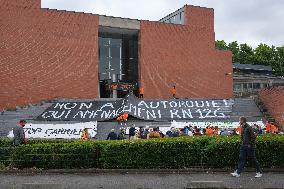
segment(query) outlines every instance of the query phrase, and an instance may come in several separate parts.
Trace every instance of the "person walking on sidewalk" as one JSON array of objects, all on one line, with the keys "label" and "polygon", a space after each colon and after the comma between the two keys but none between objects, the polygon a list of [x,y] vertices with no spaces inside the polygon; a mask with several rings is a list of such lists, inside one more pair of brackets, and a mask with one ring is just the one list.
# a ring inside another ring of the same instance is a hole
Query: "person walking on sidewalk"
[{"label": "person walking on sidewalk", "polygon": [[240,119],[241,135],[241,139],[240,152],[238,166],[236,171],[230,174],[234,177],[240,177],[240,175],[244,168],[245,164],[245,159],[247,155],[250,159],[251,159],[255,166],[257,172],[255,177],[258,178],[262,177],[262,171],[260,167],[260,165],[255,155],[255,142],[256,136],[252,128],[248,123],[247,125],[247,121],[245,117],[241,117]]}]

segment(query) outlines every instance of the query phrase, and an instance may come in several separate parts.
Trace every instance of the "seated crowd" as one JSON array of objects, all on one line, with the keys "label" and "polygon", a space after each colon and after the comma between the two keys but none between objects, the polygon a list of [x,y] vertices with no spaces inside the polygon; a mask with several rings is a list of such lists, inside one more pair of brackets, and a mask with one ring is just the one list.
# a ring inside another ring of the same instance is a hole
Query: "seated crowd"
[{"label": "seated crowd", "polygon": [[[112,129],[107,138],[107,140],[122,140],[126,139],[135,140],[139,139],[162,138],[170,137],[193,136],[216,136],[220,135],[223,136],[227,136],[240,135],[241,131],[240,127],[233,129],[223,128],[225,129],[220,129],[217,127],[208,126],[208,127],[202,129],[197,127],[198,126],[191,127],[193,126],[186,126],[183,128],[178,128],[172,127],[165,133],[161,132],[159,128],[159,127],[152,128],[146,127],[139,127],[139,129],[134,128],[136,127],[132,127],[129,129],[129,133],[127,136],[125,128],[121,128],[119,133],[117,134],[114,129]],[[275,134],[284,134],[278,132],[278,128],[275,125],[271,124],[266,124],[266,128],[261,128],[261,127],[255,124],[252,127],[257,135],[260,135],[268,133]]]}]

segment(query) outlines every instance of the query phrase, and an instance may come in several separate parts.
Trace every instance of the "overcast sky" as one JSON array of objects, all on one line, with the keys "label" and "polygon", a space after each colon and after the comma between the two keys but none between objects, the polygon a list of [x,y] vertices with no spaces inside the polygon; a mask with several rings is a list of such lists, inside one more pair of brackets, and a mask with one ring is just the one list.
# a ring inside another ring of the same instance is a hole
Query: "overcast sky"
[{"label": "overcast sky", "polygon": [[255,48],[260,43],[265,43],[269,45],[282,46],[284,45],[284,0],[42,0],[42,7],[47,8],[92,13],[104,15],[128,18],[148,20],[157,20],[178,9],[187,4],[200,6],[214,8],[215,12],[215,31],[217,40],[225,40],[226,42],[237,41],[240,43],[247,43]]}]

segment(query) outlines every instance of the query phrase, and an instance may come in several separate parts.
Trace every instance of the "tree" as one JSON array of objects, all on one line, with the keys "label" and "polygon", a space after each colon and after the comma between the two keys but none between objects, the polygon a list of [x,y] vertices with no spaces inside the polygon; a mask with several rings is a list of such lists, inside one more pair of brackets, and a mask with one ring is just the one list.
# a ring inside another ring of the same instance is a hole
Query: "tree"
[{"label": "tree", "polygon": [[272,48],[265,44],[263,44],[261,43],[254,51],[254,64],[266,65],[270,65],[274,64],[275,59],[275,47],[272,46]]},{"label": "tree", "polygon": [[227,50],[228,49],[227,46],[226,42],[223,40],[219,41],[221,40],[217,40],[215,43],[216,48],[220,50]]},{"label": "tree", "polygon": [[233,55],[233,63],[252,64],[268,65],[272,66],[273,72],[273,74],[280,76],[284,76],[284,46],[278,47],[276,47],[272,45],[271,47],[267,45],[262,43],[258,45],[258,47],[254,49],[250,46],[245,43],[239,45],[237,41],[234,41],[227,44],[224,40],[217,40],[215,44],[216,44],[216,48],[222,50],[231,50]]},{"label": "tree", "polygon": [[278,47],[277,46],[276,51],[275,66],[274,64],[273,68],[275,75],[284,76],[284,46],[280,47]]},{"label": "tree", "polygon": [[240,62],[239,54],[240,48],[239,50],[239,46],[237,42],[238,41],[235,41],[228,44],[228,49],[232,51],[233,57],[233,62],[236,63]]},{"label": "tree", "polygon": [[254,56],[254,52],[252,48],[253,47],[251,47],[245,43],[244,44],[240,44],[239,59],[239,63],[246,64],[252,64],[253,62]]}]

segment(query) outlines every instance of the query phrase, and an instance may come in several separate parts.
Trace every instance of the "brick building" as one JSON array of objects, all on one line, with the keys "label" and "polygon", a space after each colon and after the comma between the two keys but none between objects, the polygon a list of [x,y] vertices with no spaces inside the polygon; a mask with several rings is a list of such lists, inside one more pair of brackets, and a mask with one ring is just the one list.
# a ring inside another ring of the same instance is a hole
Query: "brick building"
[{"label": "brick building", "polygon": [[243,97],[256,95],[261,89],[268,88],[274,86],[284,86],[284,78],[282,77],[273,75],[272,68],[271,66],[260,65],[252,64],[244,64],[235,63],[233,66],[234,73],[233,76],[233,86],[234,96],[237,97]]},{"label": "brick building", "polygon": [[122,90],[107,90],[114,84],[121,84],[132,86],[135,91],[142,86],[145,91],[145,98],[171,98],[170,89],[174,84],[177,89],[177,97],[182,98],[233,98],[233,91],[232,66],[232,56],[230,51],[223,51],[215,49],[214,17],[214,9],[186,5],[158,21],[135,20],[92,14],[45,9],[41,8],[41,0],[0,0],[0,109],[24,105],[50,99],[61,98],[87,99],[113,97],[122,97],[126,92]]},{"label": "brick building", "polygon": [[265,106],[266,111],[268,111],[271,116],[275,119],[276,123],[278,126],[282,126],[282,130],[284,130],[284,90],[284,86],[279,86],[277,87],[273,87],[266,89],[262,89],[259,93],[258,95],[261,101]]}]

